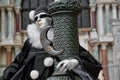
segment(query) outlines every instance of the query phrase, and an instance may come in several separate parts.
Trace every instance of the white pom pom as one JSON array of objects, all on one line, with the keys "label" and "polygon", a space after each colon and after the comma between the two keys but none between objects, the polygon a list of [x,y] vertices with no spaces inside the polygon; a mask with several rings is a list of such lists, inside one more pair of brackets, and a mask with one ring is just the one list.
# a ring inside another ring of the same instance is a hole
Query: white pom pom
[{"label": "white pom pom", "polygon": [[29,12],[29,18],[32,20],[34,20],[34,17],[35,11],[33,10]]},{"label": "white pom pom", "polygon": [[44,64],[46,67],[49,67],[53,65],[53,58],[49,57],[47,57],[46,59],[45,57]]},{"label": "white pom pom", "polygon": [[60,2],[60,0],[53,0],[56,2]]},{"label": "white pom pom", "polygon": [[30,73],[30,77],[34,80],[38,78],[39,76],[39,72],[36,70],[32,70]]}]

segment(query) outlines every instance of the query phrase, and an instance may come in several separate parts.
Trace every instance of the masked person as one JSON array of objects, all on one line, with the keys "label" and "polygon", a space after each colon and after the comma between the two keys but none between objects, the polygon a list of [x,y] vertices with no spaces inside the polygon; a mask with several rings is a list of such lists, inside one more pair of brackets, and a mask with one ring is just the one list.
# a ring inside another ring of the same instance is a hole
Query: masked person
[{"label": "masked person", "polygon": [[[39,6],[35,11],[31,11],[29,16],[32,21],[33,19],[34,23],[30,25],[29,24],[27,28],[28,38],[25,42],[23,47],[20,53],[8,67],[4,70],[3,75],[1,80],[33,80],[31,79],[38,80],[45,80],[53,74],[54,70],[54,61],[51,59],[58,58],[60,57],[54,57],[46,52],[41,44],[40,37],[41,32],[41,28],[43,28],[47,26],[52,26],[52,18],[49,13],[47,7],[43,6]],[[76,73],[74,74],[80,77],[80,80],[96,80],[101,69],[102,69],[101,64],[94,59],[87,50],[80,46],[80,55],[76,58],[68,59],[59,61],[56,67],[62,72],[66,72],[68,71],[72,72],[70,74]],[[45,65],[45,59],[49,58],[49,57],[51,58],[47,60],[47,65]],[[52,40],[54,38],[49,37],[49,31],[48,33],[48,38]],[[51,36],[51,31],[50,34]],[[67,69],[66,67],[67,65]]]},{"label": "masked person", "polygon": [[[50,15],[49,16],[47,7],[43,6],[38,7],[35,11],[31,11],[30,14],[30,19],[32,19],[34,20],[34,23],[30,25],[28,25],[27,30],[28,35],[28,39],[25,42],[21,52],[20,53],[8,67],[4,70],[2,80],[32,80],[32,78],[38,80],[47,80],[48,77],[51,76],[54,71],[54,66],[52,63],[50,67],[46,67],[44,64],[44,59],[48,57],[51,57],[51,55],[47,54],[47,53],[42,47],[40,40],[40,34],[41,32],[40,27],[49,26],[51,26],[52,19]],[[31,17],[32,14],[32,18]]]}]

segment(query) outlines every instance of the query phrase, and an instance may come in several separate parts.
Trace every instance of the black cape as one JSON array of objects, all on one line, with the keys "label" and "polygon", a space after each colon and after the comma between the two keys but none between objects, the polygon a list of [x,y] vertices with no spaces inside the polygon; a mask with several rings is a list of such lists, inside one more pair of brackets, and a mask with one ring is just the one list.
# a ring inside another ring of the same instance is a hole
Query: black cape
[{"label": "black cape", "polygon": [[23,48],[20,54],[17,56],[16,57],[12,63],[7,67],[3,73],[3,76],[1,80],[32,80],[30,76],[30,72],[33,70],[37,70],[39,72],[39,76],[38,79],[35,80],[47,80],[48,77],[51,76],[54,71],[54,65],[50,67],[45,67],[43,61],[44,63],[44,59],[47,57],[50,57],[50,55],[49,55],[42,49],[38,49],[31,47],[30,43],[29,45],[29,41],[28,39],[25,43]]},{"label": "black cape", "polygon": [[[45,58],[50,56],[51,57],[53,56],[48,55],[43,49],[38,49],[31,47],[31,44],[29,42],[29,38],[25,43],[20,54],[17,56],[16,57],[12,63],[4,70],[3,75],[0,80],[33,80],[30,77],[30,72],[33,70],[38,70],[40,74],[38,79],[35,80],[47,80],[47,78],[51,76],[54,71],[54,65],[50,67],[45,67],[43,62]],[[94,80],[96,80],[100,71],[102,68],[101,64],[86,50],[82,47],[80,45],[80,53],[77,59],[78,59],[82,68],[82,70],[89,74],[92,78]],[[82,77],[79,73],[75,72],[75,74],[81,77]],[[77,69],[79,69],[78,67]]]}]

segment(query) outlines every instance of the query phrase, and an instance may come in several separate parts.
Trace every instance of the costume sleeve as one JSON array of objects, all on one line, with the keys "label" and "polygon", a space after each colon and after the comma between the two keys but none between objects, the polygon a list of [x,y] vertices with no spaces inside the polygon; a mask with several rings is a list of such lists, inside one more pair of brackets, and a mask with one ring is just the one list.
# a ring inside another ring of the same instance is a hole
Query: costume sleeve
[{"label": "costume sleeve", "polygon": [[22,66],[25,59],[26,57],[27,59],[27,55],[29,51],[29,40],[26,40],[23,47],[21,53],[20,51],[19,55],[17,55],[12,63],[4,70],[2,78],[4,78],[1,80],[10,80],[10,78],[14,76],[14,75]]},{"label": "costume sleeve", "polygon": [[23,53],[21,53],[17,56],[16,57],[12,63],[5,69],[3,73],[3,77],[5,80],[9,80],[19,69],[21,64],[20,61],[20,55]]},{"label": "costume sleeve", "polygon": [[82,63],[82,66],[86,71],[87,72],[94,78],[97,79],[97,78],[99,74],[100,70],[102,70],[102,64],[101,66],[100,62],[97,61],[88,51],[81,46],[79,48],[80,56],[79,54],[80,60],[79,58],[81,65]]}]

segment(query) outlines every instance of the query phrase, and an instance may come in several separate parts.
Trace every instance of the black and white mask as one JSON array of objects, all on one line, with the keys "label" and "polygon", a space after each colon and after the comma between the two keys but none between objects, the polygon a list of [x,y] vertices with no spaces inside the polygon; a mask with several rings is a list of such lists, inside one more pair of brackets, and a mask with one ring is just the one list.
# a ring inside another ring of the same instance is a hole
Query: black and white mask
[{"label": "black and white mask", "polygon": [[47,26],[50,26],[52,22],[52,19],[50,15],[44,12],[42,12],[40,13],[36,15],[35,14],[34,20],[36,25],[40,28]]}]

